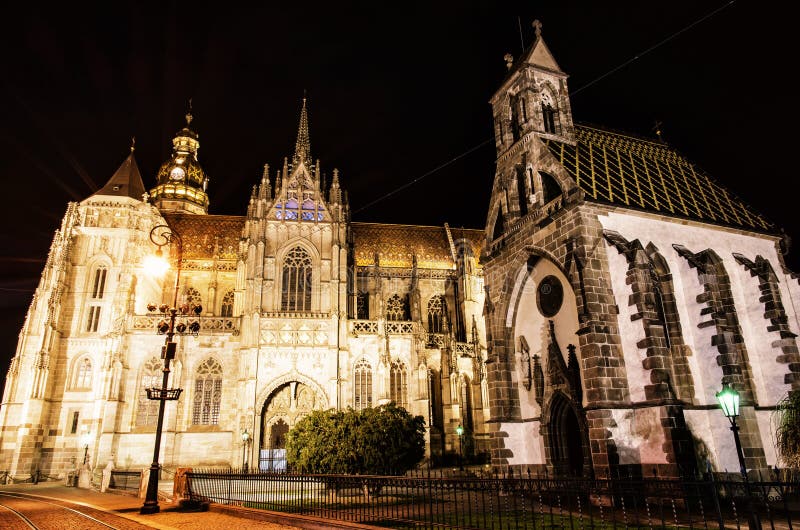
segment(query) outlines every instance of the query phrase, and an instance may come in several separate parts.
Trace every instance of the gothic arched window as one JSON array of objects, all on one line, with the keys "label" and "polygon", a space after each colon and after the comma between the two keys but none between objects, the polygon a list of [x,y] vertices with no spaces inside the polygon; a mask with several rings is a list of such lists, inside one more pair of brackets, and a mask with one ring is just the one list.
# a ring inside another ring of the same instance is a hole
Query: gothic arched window
[{"label": "gothic arched window", "polygon": [[369,301],[369,297],[368,293],[363,292],[359,291],[356,296],[356,318],[364,320],[369,318],[369,309],[368,305]]},{"label": "gothic arched window", "polygon": [[202,306],[202,298],[198,290],[194,288],[190,287],[185,290],[185,302],[190,308],[196,306]]},{"label": "gothic arched window", "polygon": [[70,388],[74,390],[80,390],[91,389],[92,385],[92,364],[90,359],[88,356],[82,358],[75,363],[73,370],[73,376]]},{"label": "gothic arched window", "polygon": [[220,316],[225,317],[232,317],[233,315],[234,295],[233,291],[227,291],[223,297],[221,304],[220,312]]},{"label": "gothic arched window", "polygon": [[312,295],[312,260],[310,254],[302,247],[296,246],[285,255],[282,272],[282,298],[281,307],[282,311],[297,312],[310,311]]},{"label": "gothic arched window", "polygon": [[107,267],[100,265],[95,271],[92,285],[91,298],[94,299],[102,299],[104,296],[106,279],[107,275]]},{"label": "gothic arched window", "polygon": [[161,388],[163,375],[161,371],[161,362],[155,357],[146,362],[142,370],[139,390],[137,393],[137,405],[135,425],[139,427],[156,425],[159,406],[159,401],[147,399],[146,388]]},{"label": "gothic arched window", "polygon": [[399,406],[405,408],[407,407],[407,391],[406,368],[404,363],[398,359],[392,362],[390,370],[390,400],[395,402]]},{"label": "gothic arched window", "polygon": [[370,364],[364,359],[360,359],[354,367],[353,385],[354,393],[354,409],[359,410],[372,406],[372,372]]},{"label": "gothic arched window", "polygon": [[544,132],[552,134],[558,134],[560,131],[560,125],[559,121],[558,110],[551,96],[545,93],[542,98],[542,102],[541,104],[544,130]]},{"label": "gothic arched window", "polygon": [[94,333],[98,331],[101,308],[99,301],[103,299],[105,291],[105,287],[107,275],[107,269],[105,265],[101,265],[96,268],[91,280],[90,288],[89,292],[90,296],[90,302],[88,308],[85,331]]},{"label": "gothic arched window", "polygon": [[218,425],[222,390],[222,369],[219,363],[213,358],[209,358],[198,366],[195,377],[195,388],[193,405],[192,424],[197,425]]},{"label": "gothic arched window", "polygon": [[443,333],[444,329],[444,323],[447,312],[447,306],[446,301],[442,295],[435,295],[428,301],[428,333]]},{"label": "gothic arched window", "polygon": [[401,298],[398,294],[395,294],[389,298],[386,305],[386,319],[390,321],[405,321],[409,320],[409,311],[407,299],[405,297]]}]

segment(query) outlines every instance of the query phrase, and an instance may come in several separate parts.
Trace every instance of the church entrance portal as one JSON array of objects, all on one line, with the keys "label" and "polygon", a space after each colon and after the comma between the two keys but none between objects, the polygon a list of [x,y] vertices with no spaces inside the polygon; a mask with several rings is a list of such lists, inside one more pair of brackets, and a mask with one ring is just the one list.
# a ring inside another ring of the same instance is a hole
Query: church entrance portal
[{"label": "church entrance portal", "polygon": [[297,381],[292,381],[282,385],[273,391],[267,399],[262,410],[260,444],[259,468],[264,471],[286,471],[286,436],[291,428],[301,419],[312,411],[319,400],[315,393],[309,386]]},{"label": "church entrance portal", "polygon": [[564,476],[583,476],[586,465],[584,450],[584,444],[585,434],[582,429],[575,408],[564,395],[559,393],[553,399],[551,410],[549,426],[550,453],[553,469],[556,474]]}]

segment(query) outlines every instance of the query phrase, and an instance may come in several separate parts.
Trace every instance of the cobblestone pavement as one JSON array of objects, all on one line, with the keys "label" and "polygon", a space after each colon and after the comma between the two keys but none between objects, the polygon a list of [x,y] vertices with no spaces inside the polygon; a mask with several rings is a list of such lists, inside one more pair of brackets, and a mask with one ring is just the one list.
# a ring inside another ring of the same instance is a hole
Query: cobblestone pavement
[{"label": "cobblestone pavement", "polygon": [[144,501],[134,496],[110,493],[100,493],[96,491],[64,486],[51,483],[41,483],[37,485],[24,485],[0,486],[0,491],[26,493],[80,504],[118,515],[149,528],[155,528],[165,530],[190,530],[194,529],[211,530],[221,529],[228,530],[244,526],[256,529],[296,529],[297,527],[242,518],[212,511],[202,512],[193,512],[181,511],[168,502],[160,502],[161,512],[150,515],[141,515],[138,511]]}]

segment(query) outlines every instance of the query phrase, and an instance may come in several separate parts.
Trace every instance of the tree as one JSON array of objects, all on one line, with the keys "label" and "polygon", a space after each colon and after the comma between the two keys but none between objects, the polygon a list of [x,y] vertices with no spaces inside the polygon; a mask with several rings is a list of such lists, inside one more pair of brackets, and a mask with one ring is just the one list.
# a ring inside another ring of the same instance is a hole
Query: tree
[{"label": "tree", "polygon": [[345,411],[314,411],[295,425],[287,435],[287,462],[295,469],[301,472],[327,474],[377,474],[381,475],[402,474],[413,467],[423,458],[425,443],[424,439],[425,425],[422,416],[413,416],[393,403],[373,408],[366,408],[359,411],[349,408]]},{"label": "tree", "polygon": [[779,456],[786,466],[793,469],[800,469],[800,391],[793,391],[777,403],[776,411],[777,423],[776,436],[777,448]]}]

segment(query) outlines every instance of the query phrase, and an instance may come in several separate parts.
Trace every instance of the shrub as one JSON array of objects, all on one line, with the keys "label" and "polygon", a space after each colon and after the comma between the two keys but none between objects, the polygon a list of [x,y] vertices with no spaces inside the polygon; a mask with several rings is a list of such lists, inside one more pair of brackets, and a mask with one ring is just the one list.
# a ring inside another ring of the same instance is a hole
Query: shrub
[{"label": "shrub", "polygon": [[367,408],[357,411],[349,408],[345,411],[314,411],[297,423],[287,435],[287,463],[299,472],[326,474],[402,474],[416,465],[424,457],[424,419],[420,416],[412,416],[404,409],[390,403],[374,408]]}]

